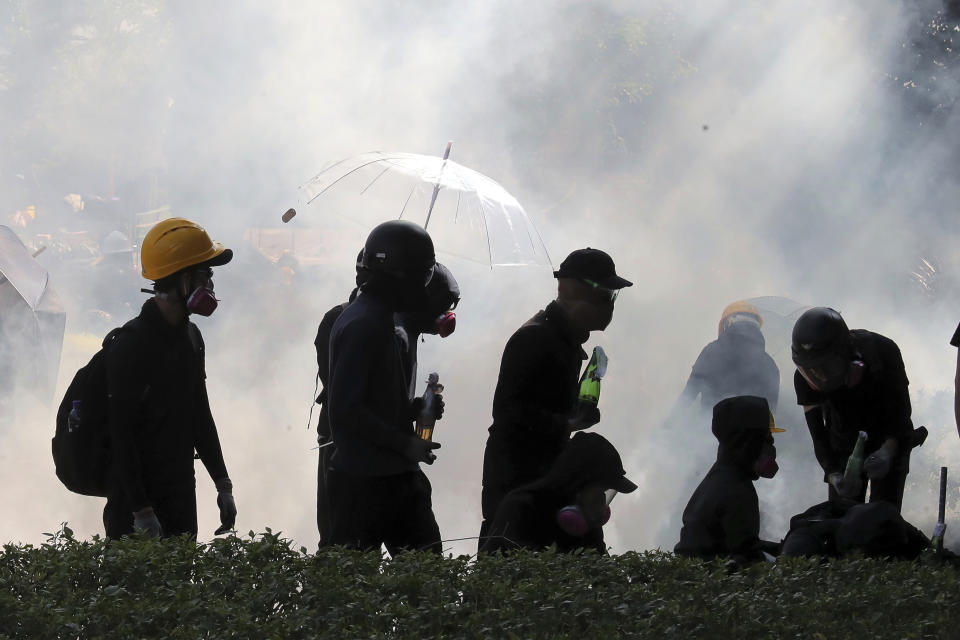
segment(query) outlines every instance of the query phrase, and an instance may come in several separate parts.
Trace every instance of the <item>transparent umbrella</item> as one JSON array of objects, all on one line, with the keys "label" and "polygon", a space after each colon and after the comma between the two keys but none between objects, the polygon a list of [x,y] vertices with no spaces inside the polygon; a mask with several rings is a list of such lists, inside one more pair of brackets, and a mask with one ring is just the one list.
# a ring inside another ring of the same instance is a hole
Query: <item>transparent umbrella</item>
[{"label": "transparent umbrella", "polygon": [[[450,143],[443,157],[397,152],[370,152],[333,163],[302,186],[305,203],[348,218],[368,228],[392,218],[407,219],[422,225],[429,231],[439,252],[494,266],[551,265],[550,259],[540,235],[515,197],[494,180],[449,159]],[[296,214],[291,210],[283,218],[286,223]]]},{"label": "transparent umbrella", "polygon": [[0,225],[0,358],[7,367],[0,366],[0,376],[12,379],[0,381],[0,387],[13,388],[16,382],[24,386],[43,402],[50,402],[54,394],[64,334],[66,314],[58,296],[50,285],[48,272],[36,261],[27,248],[10,228]]}]

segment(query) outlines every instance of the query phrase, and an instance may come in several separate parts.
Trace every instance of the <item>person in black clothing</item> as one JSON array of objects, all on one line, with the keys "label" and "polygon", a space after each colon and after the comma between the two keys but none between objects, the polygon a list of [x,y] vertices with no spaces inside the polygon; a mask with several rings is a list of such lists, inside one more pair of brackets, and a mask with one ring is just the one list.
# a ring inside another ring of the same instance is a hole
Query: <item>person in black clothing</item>
[{"label": "person in black clothing", "polygon": [[558,281],[558,297],[513,334],[505,347],[493,402],[493,423],[489,430],[483,461],[481,545],[500,503],[508,492],[545,475],[574,432],[599,423],[600,416],[596,406],[578,402],[578,382],[586,355],[581,345],[587,340],[591,331],[603,330],[611,323],[617,291],[633,284],[616,274],[613,260],[604,251],[588,248],[572,252],[554,274]]},{"label": "person in black clothing", "polygon": [[610,515],[608,495],[632,492],[638,487],[625,477],[620,456],[612,444],[599,434],[580,432],[572,437],[544,477],[510,492],[500,504],[490,526],[489,535],[481,543],[481,552],[505,551],[520,548],[540,551],[554,545],[559,552],[567,552],[579,549],[593,549],[601,553],[606,553],[602,530]]},{"label": "person in black clothing", "polygon": [[362,265],[363,250],[361,248],[356,261],[356,286],[350,294],[347,301],[333,307],[327,311],[320,322],[314,343],[317,355],[318,371],[318,381],[321,386],[321,390],[315,401],[320,407],[317,428],[317,439],[319,451],[317,483],[317,524],[321,542],[330,534],[330,510],[327,494],[327,472],[334,449],[330,429],[328,393],[329,377],[329,347],[330,335],[336,321],[342,313],[357,296],[360,288],[367,278],[368,272]]},{"label": "person in black clothing", "polygon": [[691,374],[677,403],[678,407],[691,405],[699,395],[702,408],[710,410],[721,399],[742,395],[754,395],[766,398],[772,412],[776,411],[780,385],[780,372],[773,359],[765,352],[765,339],[761,332],[762,318],[756,307],[746,301],[738,301],[727,306],[721,316],[718,339],[705,346],[693,366]]},{"label": "person in black clothing", "polygon": [[188,318],[193,313],[210,316],[217,304],[213,294],[212,267],[228,263],[233,251],[211,241],[203,227],[182,218],[172,218],[156,224],[145,236],[140,253],[144,278],[154,281],[154,297],[146,302],[138,316],[126,324],[106,354],[108,413],[112,457],[111,484],[103,518],[108,538],[115,539],[139,529],[155,537],[198,534],[194,463],[195,450],[216,485],[221,522],[218,534],[234,527],[236,515],[235,503],[205,385],[204,346],[200,331]]},{"label": "person in black clothing", "polygon": [[738,396],[720,401],[713,409],[712,431],[719,441],[717,459],[692,495],[683,512],[680,540],[673,549],[676,554],[708,559],[728,555],[741,564],[763,559],[763,550],[776,548],[774,543],[761,542],[759,535],[759,502],[753,482],[760,477],[771,478],[777,473],[776,452],[771,431],[775,429],[768,403],[764,398],[753,396]]},{"label": "person in black clothing", "polygon": [[333,327],[330,339],[329,403],[331,434],[336,445],[327,474],[327,490],[331,519],[330,535],[321,545],[344,545],[360,549],[377,549],[384,543],[391,555],[403,549],[428,549],[441,552],[439,530],[432,509],[430,483],[419,467],[420,462],[432,463],[439,444],[417,438],[413,428],[414,409],[396,335],[394,313],[422,310],[427,303],[426,286],[432,277],[435,263],[433,244],[427,232],[417,225],[406,221],[394,220],[376,226],[367,238],[362,264],[370,273],[355,300],[340,315]]},{"label": "person in black clothing", "polygon": [[[899,349],[890,338],[865,330],[850,330],[838,312],[829,308],[818,307],[807,310],[797,321],[792,333],[792,355],[797,368],[794,378],[798,404],[803,406],[816,457],[823,470],[830,500],[839,497],[864,502],[867,478],[871,481],[871,501],[886,500],[901,509],[905,481],[914,440],[907,376]],[[851,481],[843,479],[846,463],[861,430],[867,433],[863,474]]]},{"label": "person in black clothing", "polygon": [[[417,365],[417,339],[423,334],[439,335],[444,339],[455,331],[456,316],[454,312],[460,297],[459,287],[451,272],[444,265],[436,263],[433,276],[427,286],[427,303],[423,311],[395,314],[395,329],[406,378],[410,381],[410,398],[415,404],[419,399],[414,399]],[[318,424],[318,442],[320,449],[320,460],[318,466],[317,520],[321,541],[329,534],[330,511],[326,491],[326,481],[327,471],[335,446],[331,438],[327,397],[327,386],[329,382],[329,343],[333,325],[342,312],[356,297],[370,273],[361,265],[363,253],[362,249],[357,259],[357,288],[353,290],[348,301],[334,307],[325,314],[319,326],[315,344],[318,362],[318,377],[323,388],[316,401],[321,406]],[[438,396],[437,412],[442,415],[444,401]],[[413,406],[413,415],[419,414],[419,406]]]}]

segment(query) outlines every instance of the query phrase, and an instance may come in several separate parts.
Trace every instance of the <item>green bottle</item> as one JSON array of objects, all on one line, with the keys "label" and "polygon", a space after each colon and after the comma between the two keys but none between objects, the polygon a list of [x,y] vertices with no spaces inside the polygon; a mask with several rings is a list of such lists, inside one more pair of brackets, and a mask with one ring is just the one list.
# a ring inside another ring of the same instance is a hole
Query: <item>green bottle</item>
[{"label": "green bottle", "polygon": [[605,376],[608,359],[602,347],[596,346],[593,350],[592,356],[581,380],[578,399],[582,402],[587,402],[597,406],[601,388],[601,379]]},{"label": "green bottle", "polygon": [[860,431],[853,451],[849,457],[846,466],[843,479],[847,482],[861,479],[864,460],[864,448],[867,437],[867,432]]}]

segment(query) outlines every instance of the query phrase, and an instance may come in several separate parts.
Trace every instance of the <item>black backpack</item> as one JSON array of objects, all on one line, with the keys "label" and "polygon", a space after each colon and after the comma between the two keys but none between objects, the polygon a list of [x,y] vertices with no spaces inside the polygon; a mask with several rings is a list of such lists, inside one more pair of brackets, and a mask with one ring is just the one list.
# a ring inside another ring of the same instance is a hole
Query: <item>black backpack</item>
[{"label": "black backpack", "polygon": [[110,469],[110,444],[109,439],[106,364],[106,353],[121,332],[127,329],[126,325],[109,332],[103,341],[101,349],[94,354],[88,364],[78,370],[67,389],[56,416],[56,430],[52,442],[52,450],[57,476],[69,491],[84,495],[106,497],[108,492],[108,476]]}]

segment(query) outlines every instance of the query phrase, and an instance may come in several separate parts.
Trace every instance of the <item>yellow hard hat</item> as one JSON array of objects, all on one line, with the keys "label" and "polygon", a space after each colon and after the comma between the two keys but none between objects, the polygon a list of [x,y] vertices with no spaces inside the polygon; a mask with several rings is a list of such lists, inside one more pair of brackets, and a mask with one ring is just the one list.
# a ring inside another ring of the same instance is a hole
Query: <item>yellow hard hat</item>
[{"label": "yellow hard hat", "polygon": [[718,333],[722,333],[726,327],[727,321],[731,316],[738,314],[746,314],[754,316],[757,320],[759,326],[762,326],[763,320],[757,308],[752,304],[744,300],[730,303],[724,310],[720,318]]},{"label": "yellow hard hat", "polygon": [[141,249],[142,276],[148,280],[157,281],[188,267],[204,264],[212,266],[224,265],[232,259],[233,251],[225,248],[221,243],[212,241],[206,231],[199,224],[183,218],[170,218],[159,222],[150,229],[144,238]]}]

